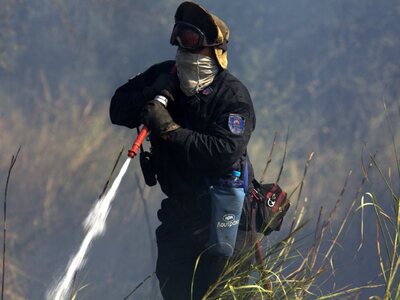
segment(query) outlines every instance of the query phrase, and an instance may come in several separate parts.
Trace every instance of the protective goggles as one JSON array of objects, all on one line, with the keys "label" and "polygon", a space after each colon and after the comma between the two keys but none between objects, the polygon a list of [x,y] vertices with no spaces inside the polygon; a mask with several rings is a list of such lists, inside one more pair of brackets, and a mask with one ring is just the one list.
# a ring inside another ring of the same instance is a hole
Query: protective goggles
[{"label": "protective goggles", "polygon": [[177,22],[174,26],[171,36],[170,41],[171,45],[179,46],[179,47],[187,50],[192,51],[198,50],[205,47],[219,46],[223,44],[221,43],[208,44],[205,35],[200,29],[195,26],[185,22]]}]

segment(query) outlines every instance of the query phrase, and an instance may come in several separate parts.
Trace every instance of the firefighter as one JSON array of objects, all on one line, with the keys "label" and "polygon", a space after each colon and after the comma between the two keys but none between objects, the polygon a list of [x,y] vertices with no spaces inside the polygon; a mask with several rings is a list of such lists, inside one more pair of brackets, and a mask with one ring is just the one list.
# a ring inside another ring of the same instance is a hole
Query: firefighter
[{"label": "firefighter", "polygon": [[177,7],[170,43],[177,48],[175,60],[161,62],[152,66],[117,89],[110,103],[110,116],[112,123],[133,128],[145,124],[151,131],[151,169],[154,174],[145,174],[146,177],[155,177],[167,198],[163,200],[157,215],[161,223],[156,232],[158,252],[156,272],[164,299],[169,300],[201,299],[208,289],[218,278],[235,247],[245,189],[253,174],[246,148],[255,125],[255,116],[251,99],[246,87],[228,71],[227,49],[230,30],[222,20],[194,2],[184,2]]}]

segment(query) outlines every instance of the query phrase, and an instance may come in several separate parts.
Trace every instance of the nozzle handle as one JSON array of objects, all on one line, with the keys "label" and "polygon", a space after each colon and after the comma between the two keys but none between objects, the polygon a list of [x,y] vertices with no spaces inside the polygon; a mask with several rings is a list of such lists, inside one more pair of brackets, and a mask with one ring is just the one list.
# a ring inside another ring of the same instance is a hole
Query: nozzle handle
[{"label": "nozzle handle", "polygon": [[[129,157],[134,158],[137,154],[144,140],[149,132],[149,129],[145,126],[143,126],[135,140],[130,150],[128,150],[128,155]],[[159,101],[162,105],[167,106],[168,100],[168,99],[163,96],[159,95],[157,95],[154,100],[155,100]]]},{"label": "nozzle handle", "polygon": [[128,150],[128,156],[132,158],[134,158],[137,154],[144,140],[149,132],[148,128],[145,126],[143,126],[133,144],[130,150]]}]

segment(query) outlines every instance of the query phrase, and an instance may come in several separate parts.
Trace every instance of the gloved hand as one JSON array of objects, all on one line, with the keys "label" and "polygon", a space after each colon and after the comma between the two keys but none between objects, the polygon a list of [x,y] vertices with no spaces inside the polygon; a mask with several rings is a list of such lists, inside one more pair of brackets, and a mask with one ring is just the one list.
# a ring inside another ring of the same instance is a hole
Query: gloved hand
[{"label": "gloved hand", "polygon": [[140,119],[141,123],[147,126],[153,134],[161,136],[167,133],[175,130],[181,127],[174,122],[171,116],[166,108],[159,101],[155,100],[150,100],[152,101],[147,102],[143,108],[141,112]]},{"label": "gloved hand", "polygon": [[167,73],[161,73],[157,78],[154,83],[150,86],[148,86],[143,89],[143,94],[147,100],[153,100],[156,95],[161,95],[165,97],[170,101],[174,101],[179,88],[179,84],[177,76]]}]

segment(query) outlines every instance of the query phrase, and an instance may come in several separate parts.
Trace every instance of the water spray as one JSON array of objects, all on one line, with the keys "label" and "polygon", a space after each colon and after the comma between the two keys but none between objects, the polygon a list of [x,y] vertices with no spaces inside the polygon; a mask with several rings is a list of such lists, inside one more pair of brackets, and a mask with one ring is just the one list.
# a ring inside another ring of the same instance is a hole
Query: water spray
[{"label": "water spray", "polygon": [[[87,253],[94,239],[100,236],[104,233],[106,226],[106,220],[110,211],[112,202],[114,199],[120,184],[126,172],[131,161],[137,154],[142,144],[149,132],[149,129],[145,126],[143,126],[128,152],[128,157],[108,192],[99,198],[93,206],[83,224],[86,234],[77,252],[70,260],[65,272],[53,285],[47,292],[47,300],[66,300],[70,295],[74,279],[77,273],[85,264],[87,257]],[[168,101],[164,96],[157,95],[154,99],[160,102],[165,106],[167,105]]]},{"label": "water spray", "polygon": [[111,204],[115,197],[117,191],[122,179],[126,172],[131,161],[129,157],[124,164],[109,190],[106,194],[96,201],[82,225],[86,233],[84,238],[77,252],[70,260],[65,272],[52,286],[48,291],[46,296],[48,300],[65,300],[72,297],[70,296],[71,290],[77,272],[84,266],[87,259],[87,253],[94,239],[102,235],[105,231],[107,218],[111,208]]},{"label": "water spray", "polygon": [[[137,154],[149,132],[149,129],[145,126],[143,126],[128,152],[128,157],[112,185],[110,189],[104,196],[104,192],[93,206],[83,224],[86,234],[76,254],[70,259],[65,272],[51,287],[47,292],[47,300],[66,300],[71,292],[71,288],[74,282],[74,279],[77,273],[85,264],[87,258],[86,255],[94,239],[100,236],[104,233],[106,226],[106,220],[110,211],[112,202],[114,199],[120,184],[126,172],[131,161]],[[154,99],[158,101],[166,107],[168,103],[168,99],[161,95],[156,95]],[[176,66],[174,65],[169,74],[176,74]]]}]

